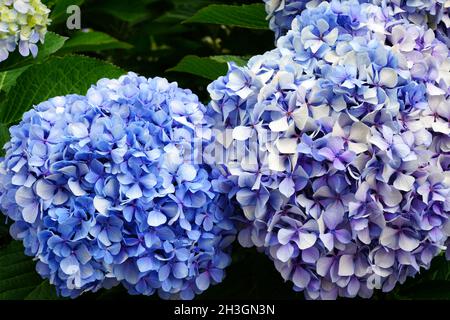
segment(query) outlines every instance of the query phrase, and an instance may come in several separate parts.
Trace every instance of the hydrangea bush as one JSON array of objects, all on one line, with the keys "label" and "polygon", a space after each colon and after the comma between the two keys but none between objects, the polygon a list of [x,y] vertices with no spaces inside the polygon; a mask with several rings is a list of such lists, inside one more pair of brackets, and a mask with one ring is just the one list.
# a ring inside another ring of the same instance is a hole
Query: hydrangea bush
[{"label": "hydrangea bush", "polygon": [[17,46],[20,54],[25,57],[31,54],[36,58],[38,51],[37,43],[44,41],[45,36],[49,22],[48,16],[50,11],[40,0],[0,0],[0,62],[6,60],[11,52],[15,52]]},{"label": "hydrangea bush", "polygon": [[211,132],[206,123],[205,108],[191,91],[182,89],[162,78],[147,79],[131,73],[116,80],[103,79],[90,89],[86,96],[72,95],[53,98],[38,105],[24,114],[23,119],[18,125],[11,127],[11,141],[5,145],[6,155],[1,163],[0,204],[3,212],[13,221],[11,233],[15,239],[22,240],[28,254],[37,260],[37,271],[57,287],[61,295],[75,297],[84,292],[112,286],[120,282],[133,294],[151,295],[157,291],[164,298],[190,299],[223,279],[225,267],[230,263],[230,245],[235,236],[235,226],[229,218],[235,213],[226,194],[230,187],[220,172],[203,163],[202,148],[212,139]]},{"label": "hydrangea bush", "polygon": [[[331,1],[305,9],[293,21],[291,30],[278,40],[276,49],[252,58],[245,68],[231,64],[228,74],[212,83],[208,89],[212,98],[210,109],[215,122],[217,140],[216,155],[234,183],[233,191],[245,214],[244,225],[238,236],[243,246],[256,246],[268,254],[284,279],[292,281],[296,291],[304,291],[308,299],[333,299],[337,297],[370,297],[376,288],[387,292],[424,268],[428,268],[433,257],[442,252],[450,232],[450,179],[449,168],[450,126],[450,61],[448,47],[437,39],[433,30],[404,21],[398,25],[393,18],[386,15],[383,7],[351,1]],[[291,6],[289,0],[280,5]]]},{"label": "hydrangea bush", "polygon": [[[359,0],[360,3],[372,3],[382,8],[380,14],[384,16],[395,17],[397,22],[404,19],[418,25],[429,24],[432,29],[437,30],[437,37],[449,46],[450,44],[450,1],[446,0],[419,0],[415,1],[403,0]],[[277,40],[281,36],[286,34],[289,29],[290,31],[292,21],[306,8],[312,8],[317,6],[324,1],[312,0],[264,0],[270,23],[270,28],[275,32]]]}]

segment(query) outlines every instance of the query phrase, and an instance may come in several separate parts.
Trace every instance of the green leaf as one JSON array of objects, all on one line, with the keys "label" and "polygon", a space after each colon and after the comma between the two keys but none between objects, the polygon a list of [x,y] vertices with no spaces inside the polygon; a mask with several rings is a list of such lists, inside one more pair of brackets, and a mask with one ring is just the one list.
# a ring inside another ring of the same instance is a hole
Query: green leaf
[{"label": "green leaf", "polygon": [[10,242],[9,230],[9,226],[6,222],[6,220],[4,217],[0,217],[0,247],[1,249],[2,245],[5,245]]},{"label": "green leaf", "polygon": [[166,71],[171,71],[187,73],[205,78],[209,80],[214,80],[221,76],[226,75],[228,68],[227,63],[231,62],[235,62],[239,66],[245,66],[249,60],[245,57],[236,56],[230,55],[225,55],[206,57],[201,57],[190,55],[183,58],[176,66]]},{"label": "green leaf", "polygon": [[41,64],[33,65],[17,79],[17,83],[13,90],[10,91],[6,98],[0,105],[0,123],[9,124],[16,122],[21,118],[22,114],[33,106],[47,100],[52,97],[70,94],[85,94],[91,85],[96,83],[100,78],[115,78],[125,73],[121,69],[109,63],[92,58],[81,56],[66,56],[64,57],[53,57]]},{"label": "green leaf", "polygon": [[2,67],[0,71],[9,71],[13,69],[20,68],[34,63],[43,61],[51,55],[55,53],[62,48],[67,38],[52,32],[47,32],[44,43],[40,45],[37,57],[35,59],[31,56],[26,57],[22,57],[17,51],[9,57],[5,64],[0,66]]},{"label": "green leaf", "polygon": [[185,20],[191,17],[202,8],[210,4],[210,0],[172,0],[172,4],[174,8],[155,20],[155,21],[160,22],[166,22],[168,23],[173,22],[177,23],[181,21]]},{"label": "green leaf", "polygon": [[397,293],[397,298],[406,299],[410,299],[414,300],[419,299],[442,300],[450,300],[450,281],[436,280],[427,280],[411,287],[406,290],[400,290],[398,294]]},{"label": "green leaf", "polygon": [[214,4],[200,10],[192,17],[184,21],[186,23],[204,23],[226,25],[254,29],[261,29],[265,30],[268,29],[268,23],[266,20],[266,14],[264,4],[255,4],[238,6],[232,5],[220,5]]},{"label": "green leaf", "polygon": [[66,19],[70,16],[67,12],[67,8],[72,5],[74,5],[81,6],[84,2],[84,0],[57,0],[56,3],[52,9],[50,16],[50,18],[52,21],[52,25],[58,24],[66,21]]},{"label": "green leaf", "polygon": [[[9,131],[8,126],[4,124],[0,124],[0,156],[3,156],[5,151],[4,152],[3,147],[10,139],[10,135]],[[2,223],[1,219],[0,218],[0,223]]]},{"label": "green leaf", "polygon": [[109,0],[98,4],[93,8],[97,12],[106,13],[120,20],[134,24],[139,22],[143,20],[148,16],[148,12],[146,7],[148,3],[154,2],[157,0],[151,0],[131,1],[131,4],[130,1],[116,0]]},{"label": "green leaf", "polygon": [[210,58],[218,62],[223,63],[235,62],[238,66],[245,66],[248,62],[248,58],[244,57],[229,55],[223,55],[219,56],[211,56]]},{"label": "green leaf", "polygon": [[1,217],[0,220],[0,236],[8,233],[8,225],[6,224],[5,223]]},{"label": "green leaf", "polygon": [[128,49],[132,48],[132,45],[118,40],[107,34],[102,32],[93,31],[91,32],[78,32],[67,41],[61,51],[65,53],[68,52],[93,51],[97,51],[113,49]]},{"label": "green leaf", "polygon": [[231,299],[237,300],[242,299],[267,300],[296,300],[294,301],[304,300],[304,296],[302,292],[296,292],[292,289],[293,283],[289,281],[284,281],[280,274],[276,269],[272,261],[263,254],[252,248],[243,248],[237,245],[233,248],[232,263],[227,270],[227,275],[223,282],[215,286],[211,286],[207,291],[198,297],[198,300]]},{"label": "green leaf", "polygon": [[43,282],[32,290],[25,298],[25,300],[55,300],[62,299],[62,298],[58,296],[54,287],[47,281],[43,281]]},{"label": "green leaf", "polygon": [[410,300],[419,299],[450,299],[450,263],[446,258],[444,253],[442,253],[433,259],[429,270],[421,270],[419,274],[416,277],[407,279],[405,283],[396,287],[393,292],[385,296],[389,299],[406,299]]},{"label": "green leaf", "polygon": [[67,38],[52,32],[48,32],[46,35],[45,42],[39,48],[38,56],[34,58],[30,56],[25,58],[23,57],[14,55],[11,60],[7,60],[8,64],[6,67],[7,71],[0,72],[0,91],[8,92],[16,83],[16,81],[20,75],[26,71],[30,67],[32,62],[39,62],[44,60],[54,53],[58,51],[63,47],[65,42],[66,42]]},{"label": "green leaf", "polygon": [[56,299],[56,290],[47,283],[42,280],[35,270],[35,264],[30,257],[28,257],[23,253],[24,249],[21,243],[16,241],[13,241],[6,247],[0,250],[0,299],[23,299],[28,297],[31,299]]},{"label": "green leaf", "polygon": [[67,38],[49,31],[46,35],[45,42],[39,46],[38,56],[34,58],[30,56],[25,58],[16,52],[7,60],[6,64],[2,65],[2,69],[6,71],[0,71],[0,92],[7,92],[15,85],[18,78],[34,63],[42,62],[47,58],[58,51],[62,48]]},{"label": "green leaf", "polygon": [[64,37],[52,32],[47,32],[45,39],[44,45],[39,49],[39,52],[37,58],[36,58],[38,61],[43,59],[49,56],[54,53],[55,53],[64,46],[64,44],[68,38]]},{"label": "green leaf", "polygon": [[0,91],[8,92],[10,88],[14,86],[18,77],[31,66],[28,65],[23,67],[6,71],[2,72],[0,72]]},{"label": "green leaf", "polygon": [[183,58],[176,66],[166,71],[171,71],[188,73],[196,75],[210,80],[214,80],[223,75],[227,74],[227,65],[210,58],[204,58],[192,55],[190,55]]}]

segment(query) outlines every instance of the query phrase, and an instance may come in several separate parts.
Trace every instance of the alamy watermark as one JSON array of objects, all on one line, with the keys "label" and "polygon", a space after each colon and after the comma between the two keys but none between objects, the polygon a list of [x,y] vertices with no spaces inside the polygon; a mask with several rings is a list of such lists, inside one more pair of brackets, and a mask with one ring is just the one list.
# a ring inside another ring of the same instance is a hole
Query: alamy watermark
[{"label": "alamy watermark", "polygon": [[75,5],[71,5],[67,7],[66,12],[69,15],[66,21],[66,27],[70,30],[81,30],[81,9],[79,6]]}]

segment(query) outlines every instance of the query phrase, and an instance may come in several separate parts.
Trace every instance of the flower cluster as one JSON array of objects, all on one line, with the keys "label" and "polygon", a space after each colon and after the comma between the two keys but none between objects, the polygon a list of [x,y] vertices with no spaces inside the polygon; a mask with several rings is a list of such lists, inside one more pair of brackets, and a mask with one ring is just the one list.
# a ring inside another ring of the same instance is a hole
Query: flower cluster
[{"label": "flower cluster", "polygon": [[8,58],[10,52],[15,52],[17,45],[22,56],[29,56],[30,52],[35,58],[38,52],[37,42],[44,42],[45,36],[49,22],[48,16],[50,11],[40,0],[0,0],[0,63]]},{"label": "flower cluster", "polygon": [[5,147],[6,155],[1,163],[0,204],[3,211],[14,221],[10,231],[14,238],[23,241],[27,254],[36,258],[38,272],[56,286],[62,295],[75,297],[84,292],[110,286],[120,282],[133,294],[152,294],[157,291],[164,298],[190,299],[223,279],[225,267],[230,263],[230,244],[235,237],[235,228],[230,218],[234,211],[226,195],[231,187],[218,170],[203,163],[203,145],[208,144],[212,136],[204,117],[205,108],[191,91],[179,89],[177,85],[161,78],[147,79],[131,73],[116,80],[102,79],[83,96],[73,95],[53,98],[40,104],[24,115],[22,122],[10,129],[12,137]]},{"label": "flower cluster", "polygon": [[450,61],[448,48],[436,38],[432,31],[413,24],[390,24],[384,17],[382,8],[354,0],[325,2],[304,10],[292,22],[292,30],[278,40],[277,48],[250,60],[247,67],[230,66],[228,74],[212,83],[208,88],[212,98],[210,109],[215,122],[217,142],[222,148],[222,164],[234,184],[233,193],[245,213],[244,226],[238,237],[242,245],[259,247],[268,254],[285,280],[292,280],[295,290],[304,291],[308,299],[333,299],[337,297],[370,297],[375,289],[392,290],[396,284],[430,266],[431,260],[443,250],[450,233],[450,111]]},{"label": "flower cluster", "polygon": [[269,25],[270,29],[274,31],[276,39],[286,34],[287,31],[291,29],[292,20],[303,11],[308,3],[313,6],[317,6],[320,1],[314,0],[315,1],[307,0],[264,0],[266,11],[270,20]]},{"label": "flower cluster", "polygon": [[450,46],[450,0],[421,0],[417,1],[399,0],[371,0],[372,3],[382,7],[383,14],[386,16],[392,16],[398,21],[404,19],[419,26],[428,25],[431,29],[436,31],[436,36],[443,42]]},{"label": "flower cluster", "polygon": [[[418,25],[423,25],[428,23],[433,30],[436,30],[438,38],[449,46],[450,44],[450,1],[446,0],[419,0],[415,1],[401,0],[359,0],[360,3],[372,3],[382,8],[381,15],[387,17],[394,17],[397,21],[404,19]],[[284,35],[290,30],[292,21],[306,8],[311,8],[316,7],[323,1],[313,0],[264,0],[270,23],[270,28],[276,33],[276,39]]]}]

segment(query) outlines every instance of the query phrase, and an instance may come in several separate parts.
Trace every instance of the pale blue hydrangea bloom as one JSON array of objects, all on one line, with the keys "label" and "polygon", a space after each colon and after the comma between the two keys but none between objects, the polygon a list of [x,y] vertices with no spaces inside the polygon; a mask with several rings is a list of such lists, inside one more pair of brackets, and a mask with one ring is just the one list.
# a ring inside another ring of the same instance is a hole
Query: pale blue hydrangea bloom
[{"label": "pale blue hydrangea bloom", "polygon": [[0,203],[3,210],[14,222],[10,230],[15,239],[22,240],[27,254],[36,257],[38,272],[56,286],[61,295],[75,297],[86,291],[94,291],[120,282],[133,294],[154,294],[157,290],[162,298],[191,299],[212,285],[222,281],[225,267],[230,263],[230,245],[235,236],[235,228],[231,218],[235,212],[228,199],[229,186],[219,171],[203,163],[202,158],[203,145],[209,144],[212,137],[204,116],[205,108],[191,91],[181,89],[175,84],[161,78],[148,79],[131,73],[116,80],[102,79],[83,96],[58,97],[42,103],[23,115],[21,123],[9,129],[12,137],[5,147],[6,155],[1,164]]},{"label": "pale blue hydrangea bloom", "polygon": [[318,6],[303,11],[292,23],[292,30],[278,40],[276,49],[252,58],[245,68],[231,64],[229,72],[208,87],[212,100],[210,108],[215,124],[218,147],[222,147],[222,164],[235,186],[236,198],[244,212],[239,240],[242,245],[260,247],[273,261],[284,279],[293,281],[295,290],[304,291],[308,299],[333,299],[337,297],[370,297],[375,289],[392,290],[396,284],[430,266],[431,260],[443,250],[450,233],[450,128],[449,123],[450,85],[449,50],[432,31],[410,23],[390,24],[384,19],[382,8],[369,4],[359,4],[357,0],[324,2]]},{"label": "pale blue hydrangea bloom", "polygon": [[15,52],[17,46],[21,55],[25,57],[31,55],[36,58],[38,51],[37,43],[44,42],[45,35],[47,31],[47,26],[50,22],[48,17],[50,10],[39,0],[0,0],[0,62],[6,60],[11,52]]}]

